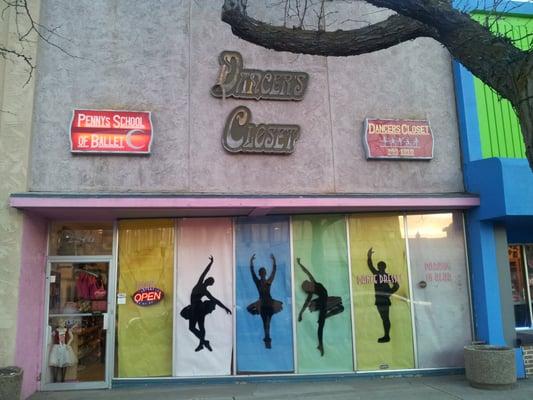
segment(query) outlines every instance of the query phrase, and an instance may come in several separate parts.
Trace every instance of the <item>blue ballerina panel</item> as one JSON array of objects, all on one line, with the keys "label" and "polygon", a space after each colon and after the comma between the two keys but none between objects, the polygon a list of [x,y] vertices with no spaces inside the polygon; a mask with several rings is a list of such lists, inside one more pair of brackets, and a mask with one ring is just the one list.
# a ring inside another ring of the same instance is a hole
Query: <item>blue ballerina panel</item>
[{"label": "blue ballerina panel", "polygon": [[[262,217],[260,218],[237,218],[235,226],[236,275],[236,316],[237,322],[236,335],[237,374],[253,373],[294,372],[291,271],[289,217]],[[252,262],[253,269],[249,266]]]}]

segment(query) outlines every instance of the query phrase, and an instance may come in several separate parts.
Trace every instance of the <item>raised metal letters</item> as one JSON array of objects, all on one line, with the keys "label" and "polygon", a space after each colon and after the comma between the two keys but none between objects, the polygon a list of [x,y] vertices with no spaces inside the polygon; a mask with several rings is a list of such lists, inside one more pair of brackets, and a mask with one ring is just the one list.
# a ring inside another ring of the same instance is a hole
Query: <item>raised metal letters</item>
[{"label": "raised metal letters", "polygon": [[289,100],[294,100],[298,101],[302,99],[305,93],[309,79],[309,75],[304,72],[278,71],[263,71],[255,69],[244,69],[242,57],[240,53],[232,51],[223,51],[219,56],[220,71],[217,82],[211,89],[211,94],[216,98],[231,97],[245,99],[253,99],[257,100],[262,99],[291,101]]},{"label": "raised metal letters", "polygon": [[228,151],[232,153],[242,152],[245,153],[262,153],[289,154],[293,152],[295,143],[299,137],[300,127],[296,125],[266,124],[260,124],[256,125],[250,122],[252,115],[250,110],[244,106],[239,106],[232,111],[228,117],[225,126],[222,138],[223,147]]}]

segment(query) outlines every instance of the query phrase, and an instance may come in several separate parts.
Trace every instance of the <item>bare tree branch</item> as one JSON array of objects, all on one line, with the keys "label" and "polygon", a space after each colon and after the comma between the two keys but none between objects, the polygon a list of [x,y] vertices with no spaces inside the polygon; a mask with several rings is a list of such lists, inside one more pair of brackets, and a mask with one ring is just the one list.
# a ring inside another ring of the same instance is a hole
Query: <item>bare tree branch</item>
[{"label": "bare tree branch", "polygon": [[22,59],[29,69],[28,72],[28,78],[26,82],[25,81],[25,86],[30,81],[33,73],[34,67],[33,61],[31,57],[23,53],[21,53],[15,50],[6,48],[0,45],[0,57],[1,57],[7,60],[10,55],[15,57],[16,58]]},{"label": "bare tree branch", "polygon": [[36,66],[34,60],[26,51],[24,44],[33,44],[34,41],[40,39],[45,43],[55,48],[61,52],[73,58],[81,58],[72,53],[55,41],[55,39],[60,39],[66,41],[70,41],[58,33],[59,27],[48,27],[41,24],[35,19],[31,11],[27,0],[0,0],[0,4],[3,4],[2,10],[0,14],[0,19],[4,20],[8,18],[10,9],[14,12],[15,26],[18,42],[16,46],[10,46],[6,43],[0,43],[0,57],[6,60],[22,60],[27,68],[28,76],[24,85],[27,85],[31,80]]},{"label": "bare tree branch", "polygon": [[380,7],[385,7],[414,19],[426,25],[434,27],[439,33],[435,38],[447,48],[454,57],[479,78],[493,88],[502,96],[516,105],[518,101],[512,77],[517,74],[520,62],[526,59],[528,55],[514,46],[510,40],[502,36],[496,36],[491,31],[474,20],[468,15],[454,9],[449,2],[441,0],[403,0],[399,2],[395,0],[366,0],[371,4]]},{"label": "bare tree branch", "polygon": [[[235,35],[249,42],[274,50],[325,56],[346,56],[363,54],[381,50],[418,37],[430,37],[444,45],[456,59],[501,96],[509,100],[519,116],[526,149],[526,155],[533,170],[533,51],[523,51],[514,46],[511,40],[500,34],[491,32],[489,28],[472,19],[469,15],[454,8],[451,0],[365,0],[369,4],[394,11],[398,13],[382,21],[359,29],[329,32],[319,30],[289,29],[285,27],[278,27],[256,20],[246,15],[246,2],[242,0],[225,0],[222,12],[222,20],[230,25]],[[499,0],[491,6],[495,10],[505,10],[504,0]],[[480,4],[480,8],[487,10],[486,4]]]},{"label": "bare tree branch", "polygon": [[273,50],[327,56],[347,56],[363,54],[393,46],[405,41],[411,40],[422,36],[433,37],[437,32],[425,25],[400,15],[394,15],[384,21],[362,28],[344,31],[340,30],[334,32],[307,30],[273,26],[254,19],[235,9],[230,9],[223,12],[222,20],[230,25],[234,34],[245,40]]}]

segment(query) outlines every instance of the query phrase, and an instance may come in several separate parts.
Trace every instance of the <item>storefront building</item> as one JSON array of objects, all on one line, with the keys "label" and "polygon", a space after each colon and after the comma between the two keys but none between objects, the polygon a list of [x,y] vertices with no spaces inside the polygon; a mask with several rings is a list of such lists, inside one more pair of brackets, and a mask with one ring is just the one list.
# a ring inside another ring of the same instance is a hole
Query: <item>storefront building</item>
[{"label": "storefront building", "polygon": [[[40,47],[32,137],[29,190],[11,194],[10,204],[24,214],[18,329],[15,362],[25,369],[24,391],[109,387],[132,380],[187,379],[252,379],[256,376],[391,373],[462,368],[462,348],[473,340],[469,271],[463,214],[481,203],[464,189],[451,62],[448,53],[432,40],[420,39],[378,53],[349,58],[324,58],[271,52],[238,40],[220,20],[220,5],[209,2],[116,2],[58,2],[41,6],[41,22],[47,26],[62,26],[62,35],[71,39],[78,49],[75,58],[45,46]],[[250,9],[263,19],[277,18],[276,10],[259,2]],[[369,6],[359,6],[367,18],[382,18]],[[341,12],[348,5],[341,2],[330,5]]]},{"label": "storefront building", "polygon": [[[19,300],[19,280],[21,260],[21,237],[23,229],[23,219],[21,213],[10,207],[9,198],[11,193],[27,190],[29,147],[31,134],[34,80],[28,81],[27,66],[23,61],[1,57],[0,62],[0,129],[2,140],[0,148],[0,176],[8,178],[0,180],[0,197],[2,205],[0,209],[0,321],[0,367],[14,365],[17,324],[17,307]],[[37,47],[35,43],[19,43],[16,36],[17,28],[26,31],[29,27],[26,20],[19,18],[12,9],[6,9],[3,14],[0,32],[0,41],[8,48],[19,50],[24,49],[31,58],[35,58]],[[37,21],[39,5],[37,1],[31,4],[30,9]]]},{"label": "storefront building", "polygon": [[[480,195],[480,207],[473,209],[467,213],[467,241],[469,245],[469,258],[472,277],[472,293],[476,336],[478,340],[489,344],[510,346],[516,348],[517,373],[520,378],[533,373],[533,365],[527,356],[533,352],[532,296],[533,288],[533,174],[525,157],[525,147],[516,115],[507,101],[499,99],[496,94],[458,63],[454,63],[454,70],[462,146],[466,190]],[[527,36],[533,32],[533,7],[529,4],[509,2],[513,4],[501,4],[498,13],[486,13],[475,9],[471,10],[474,17],[481,21],[488,21],[491,28],[509,36],[518,47],[526,48],[530,46]]]}]

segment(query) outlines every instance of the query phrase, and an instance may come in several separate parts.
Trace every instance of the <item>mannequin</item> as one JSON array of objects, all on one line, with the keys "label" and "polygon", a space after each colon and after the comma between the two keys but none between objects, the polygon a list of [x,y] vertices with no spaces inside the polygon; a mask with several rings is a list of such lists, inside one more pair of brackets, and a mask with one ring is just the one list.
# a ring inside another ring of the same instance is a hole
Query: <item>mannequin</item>
[{"label": "mannequin", "polygon": [[64,320],[59,320],[57,325],[52,333],[52,338],[53,344],[50,352],[49,365],[52,369],[52,374],[53,382],[64,382],[65,380],[66,371],[67,367],[77,364],[77,359],[72,349],[71,344],[73,337]]}]

